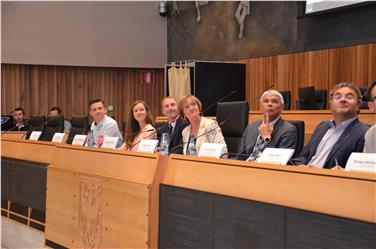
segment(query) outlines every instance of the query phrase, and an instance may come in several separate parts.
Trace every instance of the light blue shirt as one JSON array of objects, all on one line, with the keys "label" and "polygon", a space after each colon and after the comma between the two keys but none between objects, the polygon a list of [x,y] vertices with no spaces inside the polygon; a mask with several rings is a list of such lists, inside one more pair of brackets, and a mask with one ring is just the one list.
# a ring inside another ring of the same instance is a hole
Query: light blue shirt
[{"label": "light blue shirt", "polygon": [[[334,120],[331,120],[330,125],[330,127],[325,134],[318,146],[314,156],[312,158],[308,164],[312,165],[319,168],[323,168],[326,160],[330,152],[344,131],[352,121],[353,121],[358,117],[355,117],[342,122],[338,125],[335,125]],[[346,165],[340,165],[344,167]]]},{"label": "light blue shirt", "polygon": [[97,123],[93,122],[90,129],[92,132],[94,139],[95,144],[89,144],[89,146],[94,146],[98,144],[98,138],[100,135],[114,137],[119,137],[119,139],[118,143],[116,147],[120,147],[123,143],[123,140],[116,121],[110,117],[106,115],[105,115],[103,119],[101,121]]}]

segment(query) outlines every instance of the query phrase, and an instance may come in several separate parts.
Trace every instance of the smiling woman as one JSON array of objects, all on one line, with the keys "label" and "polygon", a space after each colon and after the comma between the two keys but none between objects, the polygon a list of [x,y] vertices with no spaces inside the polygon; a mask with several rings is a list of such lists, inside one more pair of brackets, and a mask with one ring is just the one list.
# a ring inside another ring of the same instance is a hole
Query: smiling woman
[{"label": "smiling woman", "polygon": [[137,151],[140,142],[144,139],[155,139],[157,136],[152,117],[152,115],[148,106],[143,100],[136,100],[132,105],[129,114],[127,128],[126,126],[125,142],[120,149],[132,151]]}]

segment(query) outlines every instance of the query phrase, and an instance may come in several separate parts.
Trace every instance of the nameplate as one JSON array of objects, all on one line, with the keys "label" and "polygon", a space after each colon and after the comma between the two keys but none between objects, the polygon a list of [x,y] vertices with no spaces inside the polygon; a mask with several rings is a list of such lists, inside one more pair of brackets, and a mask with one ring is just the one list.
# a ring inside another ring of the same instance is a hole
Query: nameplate
[{"label": "nameplate", "polygon": [[282,165],[286,165],[289,161],[294,153],[294,149],[274,148],[265,148],[265,149],[260,156],[257,161],[257,162],[262,163],[276,163]]},{"label": "nameplate", "polygon": [[115,149],[118,143],[119,139],[119,137],[115,137],[105,136],[104,137],[103,143],[101,147],[104,148],[110,148]]},{"label": "nameplate", "polygon": [[220,155],[221,157],[225,145],[224,144],[212,143],[203,143],[200,148],[198,155],[200,157],[207,157],[220,158]]},{"label": "nameplate", "polygon": [[64,139],[65,133],[55,133],[52,139],[52,142],[61,143],[62,143]]},{"label": "nameplate", "polygon": [[347,162],[345,169],[347,171],[365,171],[369,172],[376,173],[376,153],[361,153],[353,152],[350,156]]},{"label": "nameplate", "polygon": [[72,140],[72,145],[78,145],[83,146],[85,144],[87,137],[87,135],[81,135],[77,134],[76,136],[75,134],[73,141]]},{"label": "nameplate", "polygon": [[158,140],[146,139],[142,139],[140,143],[137,150],[139,152],[143,152],[154,153],[155,150],[157,146],[159,141]]},{"label": "nameplate", "polygon": [[40,137],[42,132],[40,131],[33,131],[30,136],[29,139],[30,140],[35,140],[35,141],[39,140]]}]

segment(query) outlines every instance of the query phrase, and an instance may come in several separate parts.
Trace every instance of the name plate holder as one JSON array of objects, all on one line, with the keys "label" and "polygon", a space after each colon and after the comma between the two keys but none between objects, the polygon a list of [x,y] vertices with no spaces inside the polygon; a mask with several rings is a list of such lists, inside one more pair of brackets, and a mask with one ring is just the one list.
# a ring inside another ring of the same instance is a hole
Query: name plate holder
[{"label": "name plate holder", "polygon": [[150,139],[142,139],[137,149],[138,152],[141,152],[154,153],[155,150],[157,146],[159,141],[158,140]]},{"label": "name plate holder", "polygon": [[257,161],[259,163],[269,163],[273,164],[286,165],[289,161],[293,155],[295,150],[294,149],[274,148],[265,148],[265,149],[260,156]]},{"label": "name plate holder", "polygon": [[52,142],[58,143],[62,143],[64,139],[65,133],[60,133],[56,132],[53,137],[52,140]]},{"label": "name plate holder", "polygon": [[87,135],[83,135],[77,134],[76,136],[75,134],[73,141],[72,140],[72,145],[78,145],[83,146],[85,144],[87,137]]},{"label": "name plate holder", "polygon": [[29,139],[30,140],[38,141],[42,133],[42,131],[33,131],[30,136]]},{"label": "name plate holder", "polygon": [[119,139],[119,137],[115,137],[105,136],[104,137],[103,143],[101,147],[104,148],[108,148],[115,149],[118,143]]},{"label": "name plate holder", "polygon": [[353,152],[350,156],[346,164],[345,170],[348,171],[356,171],[376,173],[376,153],[365,153]]},{"label": "name plate holder", "polygon": [[224,149],[225,144],[211,143],[203,143],[200,148],[198,155],[200,157],[207,157],[216,158],[220,158]]}]

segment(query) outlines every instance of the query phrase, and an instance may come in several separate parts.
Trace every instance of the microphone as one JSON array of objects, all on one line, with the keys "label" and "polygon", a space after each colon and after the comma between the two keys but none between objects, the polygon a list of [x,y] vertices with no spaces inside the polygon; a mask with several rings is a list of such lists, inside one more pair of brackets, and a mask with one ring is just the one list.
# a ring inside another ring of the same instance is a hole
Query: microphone
[{"label": "microphone", "polygon": [[[223,121],[215,127],[199,135],[195,138],[193,139],[197,140],[198,138],[203,136],[217,129],[217,128],[221,128],[219,127],[227,122],[226,120],[224,121]],[[169,155],[173,153],[172,152],[184,145],[189,143],[189,139],[188,141],[182,143],[174,147],[170,150]]]},{"label": "microphone", "polygon": [[[64,115],[62,113],[58,115],[53,117],[49,117],[49,119],[44,122],[40,125],[37,126],[33,128],[29,131],[26,132],[28,133],[22,134],[24,135],[20,138],[23,139],[27,134],[31,134],[32,132],[42,128],[44,128],[44,126],[49,124],[49,122],[53,121],[61,117],[62,116]],[[37,117],[33,117],[31,120],[34,120],[40,117],[41,116],[35,116]],[[30,120],[28,121],[30,122]]]},{"label": "microphone", "polygon": [[[245,156],[248,158],[248,157],[253,153],[249,154],[236,153],[227,152],[222,154],[221,155],[219,158],[223,158],[221,157],[228,155],[232,155],[236,156],[236,157],[230,159],[238,159],[237,158],[237,156]],[[231,158],[227,158],[229,159]]]},{"label": "microphone", "polygon": [[233,90],[233,91],[223,97],[217,101],[213,103],[206,108],[202,111],[201,112],[202,115],[207,111],[216,105],[217,105],[217,103],[222,101],[226,99],[231,96],[237,92],[237,90]]},{"label": "microphone", "polygon": [[[153,134],[154,136],[154,132],[150,134],[141,140],[140,140],[137,142],[133,144],[129,147],[131,149],[136,145],[140,143],[143,139],[146,139],[152,136]],[[147,132],[155,131],[155,134],[157,134],[157,130],[155,129],[147,129],[149,130],[139,132],[135,134],[137,134]],[[128,135],[127,137],[129,137]]]}]

